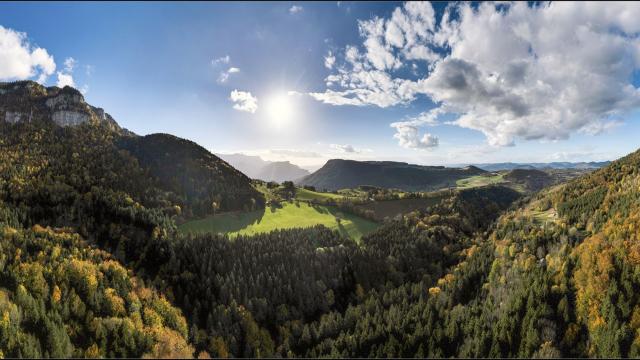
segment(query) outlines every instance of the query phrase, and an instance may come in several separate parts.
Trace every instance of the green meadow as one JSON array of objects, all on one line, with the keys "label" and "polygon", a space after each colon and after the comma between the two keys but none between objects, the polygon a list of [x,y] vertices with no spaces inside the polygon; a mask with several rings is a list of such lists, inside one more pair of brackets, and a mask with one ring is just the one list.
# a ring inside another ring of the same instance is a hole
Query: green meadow
[{"label": "green meadow", "polygon": [[180,232],[203,233],[225,233],[233,237],[240,235],[250,235],[268,232],[279,229],[311,227],[317,225],[323,225],[330,229],[337,230],[343,235],[357,241],[364,235],[376,229],[379,224],[351,214],[345,213],[334,207],[313,205],[302,202],[297,203],[283,202],[281,208],[269,208],[243,213],[226,213],[215,215],[202,219],[190,221],[179,226]]},{"label": "green meadow", "polygon": [[487,174],[483,175],[479,175],[457,180],[456,184],[458,188],[470,188],[489,185],[496,184],[504,183],[507,181],[503,179],[504,174]]},{"label": "green meadow", "polygon": [[329,199],[336,200],[344,199],[345,197],[344,195],[336,194],[328,192],[318,192],[309,190],[302,188],[297,188],[295,196],[297,200],[306,201],[318,200],[320,201]]}]

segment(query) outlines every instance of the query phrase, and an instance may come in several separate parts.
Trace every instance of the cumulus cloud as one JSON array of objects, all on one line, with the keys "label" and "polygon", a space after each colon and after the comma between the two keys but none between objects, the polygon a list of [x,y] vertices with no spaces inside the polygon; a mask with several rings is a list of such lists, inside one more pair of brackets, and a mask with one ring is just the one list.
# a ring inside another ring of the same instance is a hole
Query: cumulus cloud
[{"label": "cumulus cloud", "polygon": [[230,94],[229,99],[234,103],[233,108],[240,111],[244,111],[248,112],[253,113],[258,110],[258,101],[257,97],[255,97],[249,92],[234,90]]},{"label": "cumulus cloud", "polygon": [[4,27],[0,25],[0,80],[7,81],[29,79],[37,76],[37,81],[41,83],[45,82],[48,76],[55,72],[56,66],[53,56],[49,55],[46,49],[38,47],[32,46],[27,38],[27,34]]},{"label": "cumulus cloud", "polygon": [[439,138],[429,133],[424,133],[422,137],[419,136],[419,130],[417,126],[401,123],[394,123],[390,125],[396,129],[396,133],[393,137],[398,140],[399,145],[405,148],[412,149],[431,149],[437,147],[439,144]]},{"label": "cumulus cloud", "polygon": [[[625,115],[640,106],[640,92],[633,82],[634,73],[640,69],[640,22],[633,20],[640,18],[640,7],[626,3],[556,2],[531,5],[527,3],[482,3],[478,5],[459,3],[448,6],[437,23],[432,6],[428,3],[409,2],[395,9],[389,18],[376,17],[357,23],[363,41],[359,46],[346,46],[344,61],[333,65],[334,72],[326,78],[327,90],[309,94],[318,100],[329,104],[384,107],[410,103],[421,95],[427,95],[440,109],[456,118],[451,124],[481,131],[491,146],[512,146],[517,139],[562,140],[577,132],[596,134],[617,126]],[[437,145],[437,137],[430,135],[419,139],[417,128],[430,122],[415,119],[392,124],[397,131],[394,137],[405,147],[418,148]],[[410,64],[414,70],[416,62],[424,64],[427,71],[425,76],[402,77],[397,70]]]},{"label": "cumulus cloud", "polygon": [[59,72],[57,72],[57,81],[56,85],[61,88],[66,86],[75,87],[75,83],[72,75],[67,73]]},{"label": "cumulus cloud", "polygon": [[301,6],[294,5],[290,7],[288,11],[289,11],[290,14],[296,14],[302,11],[303,11],[303,7]]},{"label": "cumulus cloud", "polygon": [[[64,86],[76,87],[73,76],[72,74],[77,62],[73,57],[67,57],[64,62],[64,67],[63,71],[57,72],[57,81],[56,85],[59,87],[66,87]],[[85,85],[87,92],[89,87]]]},{"label": "cumulus cloud", "polygon": [[406,125],[413,126],[424,126],[422,125],[434,126],[438,125],[438,118],[446,112],[443,108],[437,107],[425,112],[423,112],[414,117],[409,117],[404,121],[392,123],[391,126],[394,127]]},{"label": "cumulus cloud", "polygon": [[328,54],[324,59],[324,64],[326,68],[331,69],[332,69],[334,64],[336,60],[335,56],[333,55],[331,51],[330,50]]},{"label": "cumulus cloud", "polygon": [[330,148],[342,153],[353,154],[357,154],[369,152],[373,151],[369,149],[365,149],[357,148],[349,144],[330,144],[329,146]]},{"label": "cumulus cloud", "polygon": [[217,83],[226,83],[229,78],[231,74],[238,73],[240,72],[240,69],[236,67],[231,67],[225,71],[222,71],[219,76],[217,81],[219,82]]}]

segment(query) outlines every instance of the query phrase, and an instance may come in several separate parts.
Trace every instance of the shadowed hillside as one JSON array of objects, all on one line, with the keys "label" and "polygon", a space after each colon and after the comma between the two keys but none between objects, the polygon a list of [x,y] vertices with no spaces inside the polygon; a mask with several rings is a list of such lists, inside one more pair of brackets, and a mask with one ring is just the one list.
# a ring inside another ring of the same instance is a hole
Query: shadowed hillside
[{"label": "shadowed hillside", "polygon": [[[249,178],[225,162],[202,147],[190,141],[166,134],[153,134],[142,137],[129,137],[120,139],[118,143],[121,148],[128,151],[155,177],[162,188],[172,192],[180,196],[182,201],[192,209],[193,215],[202,216],[217,211],[243,210],[247,211],[256,209],[264,206],[264,197],[252,187]],[[212,203],[216,203],[216,209],[212,208]]]}]

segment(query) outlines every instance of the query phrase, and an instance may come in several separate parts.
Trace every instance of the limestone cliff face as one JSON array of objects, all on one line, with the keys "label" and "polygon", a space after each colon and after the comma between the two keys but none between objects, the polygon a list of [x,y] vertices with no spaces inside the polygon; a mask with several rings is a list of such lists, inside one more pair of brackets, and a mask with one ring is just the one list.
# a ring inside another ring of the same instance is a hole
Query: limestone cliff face
[{"label": "limestone cliff face", "polygon": [[75,126],[83,124],[103,125],[121,133],[130,134],[126,129],[122,129],[113,118],[102,109],[87,104],[82,94],[77,90],[67,86],[61,89],[57,87],[45,87],[33,81],[19,81],[8,83],[0,83],[0,120],[10,123],[51,121],[60,126]]}]

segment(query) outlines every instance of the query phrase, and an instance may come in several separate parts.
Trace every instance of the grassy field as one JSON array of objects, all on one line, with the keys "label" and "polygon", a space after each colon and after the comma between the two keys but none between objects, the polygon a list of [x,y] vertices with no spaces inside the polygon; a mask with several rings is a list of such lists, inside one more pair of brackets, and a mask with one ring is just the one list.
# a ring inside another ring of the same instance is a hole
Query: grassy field
[{"label": "grassy field", "polygon": [[536,210],[532,210],[528,211],[528,214],[532,216],[535,222],[540,224],[544,224],[548,222],[552,222],[556,220],[557,218],[557,213],[555,209],[552,208],[544,211]]},{"label": "grassy field", "polygon": [[303,201],[307,201],[318,200],[320,201],[328,199],[339,200],[345,198],[343,195],[325,192],[318,192],[309,190],[302,188],[296,188],[296,199]]},{"label": "grassy field", "polygon": [[[285,202],[281,208],[272,209],[268,208],[246,213],[226,213],[208,217],[204,219],[191,221],[179,226],[180,232],[205,233],[226,233],[233,237],[239,235],[249,235],[267,232],[278,229],[297,228],[309,227],[321,224],[331,229],[338,230],[341,234],[357,241],[364,235],[376,229],[380,224],[347,213],[343,213],[334,207],[324,206],[311,206],[306,203],[301,202],[297,204]],[[336,219],[337,215],[342,219],[339,224]]]},{"label": "grassy field", "polygon": [[265,196],[265,200],[269,201],[272,200],[277,199],[277,198],[269,188],[263,183],[254,183],[253,186],[260,192]]},{"label": "grassy field", "polygon": [[463,189],[476,187],[494,184],[498,184],[507,182],[503,179],[504,174],[488,174],[484,175],[479,175],[457,180],[456,183],[457,187]]}]

